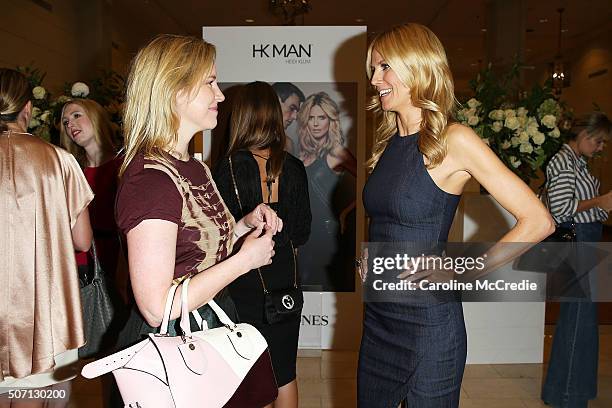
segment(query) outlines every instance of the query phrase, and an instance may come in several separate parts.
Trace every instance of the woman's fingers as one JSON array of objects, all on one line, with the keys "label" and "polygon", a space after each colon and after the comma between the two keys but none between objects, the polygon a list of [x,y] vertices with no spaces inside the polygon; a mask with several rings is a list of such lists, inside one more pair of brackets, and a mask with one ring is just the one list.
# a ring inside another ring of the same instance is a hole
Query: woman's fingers
[{"label": "woman's fingers", "polygon": [[278,219],[278,223],[277,232],[281,232],[283,228],[284,223],[283,222],[281,218],[279,216]]},{"label": "woman's fingers", "polygon": [[278,217],[275,211],[267,205],[265,204],[260,204],[259,208],[261,209],[263,216],[265,222],[268,227],[272,229],[273,229],[275,233],[278,229]]}]

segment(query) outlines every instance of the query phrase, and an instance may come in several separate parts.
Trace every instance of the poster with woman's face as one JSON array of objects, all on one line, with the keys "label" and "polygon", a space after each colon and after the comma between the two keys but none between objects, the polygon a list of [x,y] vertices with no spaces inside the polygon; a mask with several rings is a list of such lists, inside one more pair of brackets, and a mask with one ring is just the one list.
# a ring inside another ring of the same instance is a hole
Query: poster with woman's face
[{"label": "poster with woman's face", "polygon": [[[357,135],[357,83],[322,83],[278,82],[271,84],[279,97],[287,139],[286,150],[301,160],[305,167],[308,180],[310,204],[312,216],[311,233],[308,242],[298,249],[298,268],[303,289],[309,291],[351,292],[355,290],[354,268],[356,227],[355,220],[356,162],[355,158]],[[219,85],[226,95],[226,100],[220,107],[219,124],[213,132],[212,160],[224,154],[227,145],[228,121],[233,95],[240,84],[224,83]]]}]

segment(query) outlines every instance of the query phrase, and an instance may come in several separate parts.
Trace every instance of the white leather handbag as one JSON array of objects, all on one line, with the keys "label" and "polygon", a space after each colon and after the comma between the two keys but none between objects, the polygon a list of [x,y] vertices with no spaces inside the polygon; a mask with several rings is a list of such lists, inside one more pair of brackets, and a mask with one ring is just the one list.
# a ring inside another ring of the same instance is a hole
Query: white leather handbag
[{"label": "white leather handbag", "polygon": [[[276,399],[277,390],[266,341],[256,328],[246,323],[235,324],[212,299],[208,304],[224,326],[209,330],[196,309],[192,314],[202,331],[191,332],[187,302],[188,285],[191,277],[182,282],[180,327],[182,332],[180,336],[168,336],[168,328],[174,296],[178,285],[174,284],[169,290],[160,332],[126,349],[86,365],[82,370],[82,375],[87,378],[94,378],[110,372],[114,375],[126,407],[158,408],[229,407],[261,407]],[[235,392],[245,387],[244,392]]]}]

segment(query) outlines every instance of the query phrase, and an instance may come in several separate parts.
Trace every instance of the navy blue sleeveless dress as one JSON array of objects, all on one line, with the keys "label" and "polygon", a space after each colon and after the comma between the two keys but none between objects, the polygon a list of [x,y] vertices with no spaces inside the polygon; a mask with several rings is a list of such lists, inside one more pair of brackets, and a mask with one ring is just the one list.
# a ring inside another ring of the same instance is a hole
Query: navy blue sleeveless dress
[{"label": "navy blue sleeveless dress", "polygon": [[[458,407],[461,384],[466,356],[466,334],[461,303],[451,295],[438,299],[425,299],[421,302],[366,302],[358,372],[358,406],[366,408],[395,408],[405,399],[409,407],[430,408]],[[423,157],[418,148],[418,134],[401,137],[397,134],[392,137],[367,182],[363,194],[364,206],[370,217],[369,242],[392,243],[399,242],[428,245],[446,242],[460,196],[446,193],[436,185],[425,167]]]}]

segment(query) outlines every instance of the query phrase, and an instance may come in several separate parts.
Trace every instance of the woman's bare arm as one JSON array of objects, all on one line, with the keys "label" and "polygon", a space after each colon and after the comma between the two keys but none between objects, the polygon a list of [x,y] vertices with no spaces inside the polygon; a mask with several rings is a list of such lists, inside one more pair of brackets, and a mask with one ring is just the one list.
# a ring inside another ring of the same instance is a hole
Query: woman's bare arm
[{"label": "woman's bare arm", "polygon": [[547,210],[533,192],[522,180],[506,167],[485,143],[471,129],[461,125],[454,125],[449,131],[448,145],[449,153],[454,155],[465,171],[471,174],[492,196],[496,201],[516,218],[517,222],[513,228],[501,238],[499,242],[538,242],[550,235],[554,230],[554,224],[552,218]]},{"label": "woman's bare arm", "polygon": [[[156,327],[161,324],[166,294],[172,283],[175,266],[175,252],[178,226],[172,222],[156,219],[143,221],[127,233],[129,268],[132,288],[138,308],[149,325]],[[189,288],[189,309],[193,310],[205,304],[237,277],[254,268],[268,263],[271,256],[273,245],[272,237],[275,231],[270,228],[260,237],[265,224],[262,224],[247,236],[238,253],[200,273],[192,278]],[[176,296],[170,319],[177,318],[180,314],[180,296]]]},{"label": "woman's bare arm", "polygon": [[73,244],[76,251],[88,251],[91,247],[93,236],[92,228],[90,222],[88,208],[86,207],[78,216],[74,226],[73,226],[71,231],[72,235]]},{"label": "woman's bare arm", "polygon": [[[555,230],[554,222],[550,214],[533,192],[525,183],[504,165],[501,161],[481,139],[469,128],[455,124],[449,137],[449,151],[460,152],[457,156],[458,160],[463,166],[492,196],[503,207],[515,217],[517,221],[513,228],[504,235],[497,244],[487,251],[487,260],[486,269],[481,275],[489,272],[509,262],[524,252],[535,243],[540,242]],[[524,244],[502,245],[509,242]]]}]

